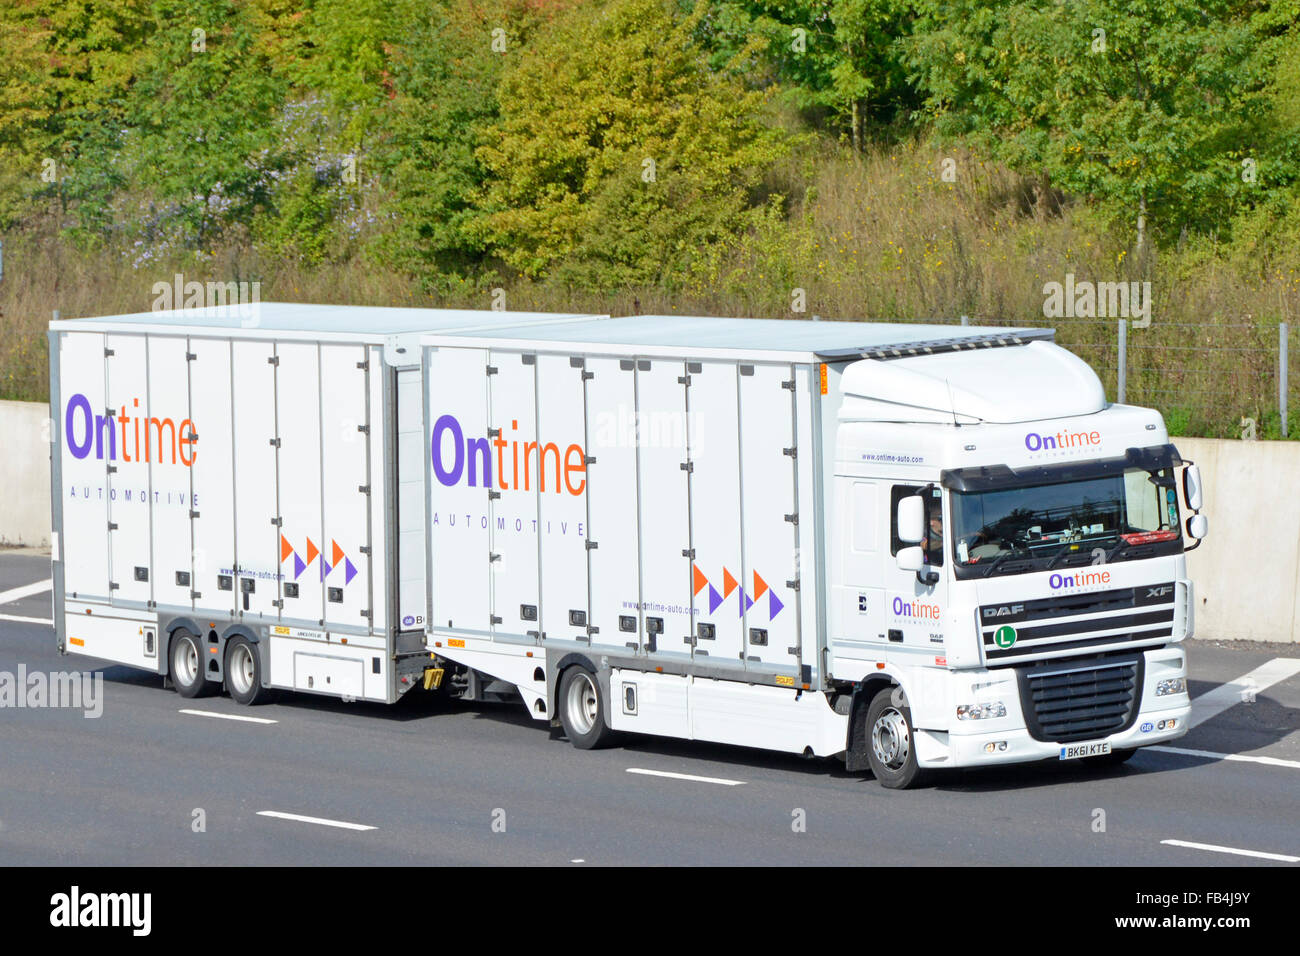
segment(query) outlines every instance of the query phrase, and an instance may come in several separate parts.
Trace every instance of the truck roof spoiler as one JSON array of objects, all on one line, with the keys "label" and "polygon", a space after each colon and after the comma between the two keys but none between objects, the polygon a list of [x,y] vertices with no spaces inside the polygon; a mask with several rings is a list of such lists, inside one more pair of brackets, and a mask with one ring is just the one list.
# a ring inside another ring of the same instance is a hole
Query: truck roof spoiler
[{"label": "truck roof spoiler", "polygon": [[1021,346],[1033,341],[1054,341],[1055,329],[1018,329],[1001,333],[949,338],[865,349],[832,349],[815,352],[818,358],[833,361],[852,359],[890,360],[921,356],[982,349]]}]

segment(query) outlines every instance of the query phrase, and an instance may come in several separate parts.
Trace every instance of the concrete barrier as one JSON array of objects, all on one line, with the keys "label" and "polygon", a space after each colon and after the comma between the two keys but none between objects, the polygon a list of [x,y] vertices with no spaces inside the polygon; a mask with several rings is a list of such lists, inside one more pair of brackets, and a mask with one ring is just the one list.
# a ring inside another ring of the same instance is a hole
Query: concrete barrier
[{"label": "concrete barrier", "polygon": [[0,401],[0,545],[46,547],[50,544],[50,490],[48,408],[47,404]]},{"label": "concrete barrier", "polygon": [[1183,457],[1199,465],[1205,487],[1203,512],[1209,520],[1209,535],[1202,545],[1187,555],[1189,573],[1196,590],[1196,637],[1212,639],[1300,642],[1300,494],[1300,443],[1290,442],[1174,438],[1173,442]]},{"label": "concrete barrier", "polygon": [[[1300,457],[1300,443],[1179,438],[1173,441],[1182,455],[1200,466],[1205,487],[1205,512],[1211,525],[1208,539],[1188,555],[1189,570],[1196,589],[1196,633],[1201,639],[1243,639],[1282,642],[1300,641]],[[47,405],[0,401],[0,545],[48,547],[50,516]]]}]

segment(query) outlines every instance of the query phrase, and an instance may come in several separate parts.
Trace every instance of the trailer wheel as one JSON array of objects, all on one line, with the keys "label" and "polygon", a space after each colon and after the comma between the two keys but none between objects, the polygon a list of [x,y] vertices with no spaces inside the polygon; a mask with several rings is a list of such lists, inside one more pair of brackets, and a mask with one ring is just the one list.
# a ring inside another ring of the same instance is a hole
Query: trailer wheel
[{"label": "trailer wheel", "polygon": [[179,629],[173,634],[170,646],[170,677],[178,693],[184,698],[195,698],[203,695],[211,690],[204,673],[204,662],[200,642],[196,636],[185,630]]},{"label": "trailer wheel", "polygon": [[561,724],[570,742],[579,749],[597,749],[608,745],[614,736],[604,720],[604,704],[598,680],[592,672],[583,666],[575,665],[564,671],[560,681],[558,697]]},{"label": "trailer wheel", "polygon": [[250,641],[243,637],[236,637],[228,642],[225,663],[226,687],[232,698],[240,704],[249,705],[264,701],[269,693],[262,685],[260,670],[260,660],[256,649]]},{"label": "trailer wheel", "polygon": [[890,789],[907,789],[922,783],[924,774],[917,761],[910,709],[903,700],[899,688],[884,688],[872,700],[866,715],[868,761],[874,775],[883,787]]}]

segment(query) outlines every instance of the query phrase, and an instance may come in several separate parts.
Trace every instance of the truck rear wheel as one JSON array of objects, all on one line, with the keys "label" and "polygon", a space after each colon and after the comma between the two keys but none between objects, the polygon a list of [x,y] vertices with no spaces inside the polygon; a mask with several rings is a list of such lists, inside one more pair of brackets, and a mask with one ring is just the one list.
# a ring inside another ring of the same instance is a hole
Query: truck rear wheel
[{"label": "truck rear wheel", "polygon": [[922,782],[924,775],[917,761],[910,710],[902,697],[901,690],[895,687],[883,689],[871,700],[866,717],[868,762],[874,775],[883,787],[890,789],[908,789]]},{"label": "truck rear wheel", "polygon": [[184,698],[195,698],[203,695],[211,690],[204,673],[204,663],[201,646],[197,637],[186,630],[180,629],[173,634],[170,646],[170,677],[178,693]]},{"label": "truck rear wheel", "polygon": [[580,665],[565,670],[561,678],[558,692],[560,720],[567,737],[574,746],[580,749],[595,749],[607,746],[612,740],[614,735],[605,722],[604,713],[605,708],[599,682],[591,671]]},{"label": "truck rear wheel", "polygon": [[228,643],[225,663],[226,685],[231,697],[240,704],[251,705],[265,700],[268,694],[267,689],[262,686],[260,670],[260,661],[257,650],[251,642],[242,637],[236,637]]}]

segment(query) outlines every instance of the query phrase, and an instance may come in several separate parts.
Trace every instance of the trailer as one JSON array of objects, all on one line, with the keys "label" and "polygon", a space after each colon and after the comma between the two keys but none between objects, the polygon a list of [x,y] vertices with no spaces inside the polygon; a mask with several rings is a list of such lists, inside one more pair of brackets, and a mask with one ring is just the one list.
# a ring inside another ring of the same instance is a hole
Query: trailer
[{"label": "trailer", "polygon": [[[55,472],[56,628],[61,648],[157,671],[188,695],[225,687],[248,704],[272,687],[391,702],[416,685],[475,700],[515,700],[586,749],[628,731],[842,759],[892,787],[914,786],[931,769],[1050,759],[1123,760],[1139,746],[1181,736],[1189,708],[1182,640],[1194,631],[1184,554],[1206,534],[1197,468],[1179,458],[1156,411],[1107,403],[1098,377],[1045,330],[670,316],[602,317],[403,312],[399,327],[368,334],[374,309],[315,314],[307,306],[269,308],[256,334],[192,317],[62,322],[52,326],[53,398],[62,418]],[[136,466],[119,480],[118,450]],[[103,390],[105,415],[85,396]]]}]

